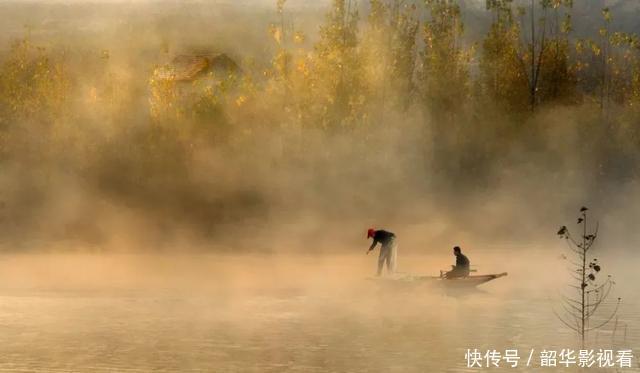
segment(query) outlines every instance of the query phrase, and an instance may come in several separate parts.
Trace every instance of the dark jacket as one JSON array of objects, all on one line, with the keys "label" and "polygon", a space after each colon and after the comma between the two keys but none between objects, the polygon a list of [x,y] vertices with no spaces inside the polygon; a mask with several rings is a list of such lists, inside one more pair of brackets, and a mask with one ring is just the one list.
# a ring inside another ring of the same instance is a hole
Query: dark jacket
[{"label": "dark jacket", "polygon": [[392,244],[395,238],[396,237],[394,233],[383,230],[376,230],[373,237],[373,242],[370,247],[369,250],[373,250],[377,243],[381,243],[382,247],[387,247]]},{"label": "dark jacket", "polygon": [[460,253],[456,253],[456,268],[460,268],[461,269],[470,267],[470,262],[469,260],[464,254]]}]

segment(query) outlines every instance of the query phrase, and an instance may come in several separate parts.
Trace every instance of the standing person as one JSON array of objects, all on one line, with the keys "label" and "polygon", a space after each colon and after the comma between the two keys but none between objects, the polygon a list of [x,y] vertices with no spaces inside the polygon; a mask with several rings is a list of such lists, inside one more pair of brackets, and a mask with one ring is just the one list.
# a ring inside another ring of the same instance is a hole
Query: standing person
[{"label": "standing person", "polygon": [[454,254],[456,258],[456,265],[452,266],[452,270],[446,273],[445,277],[449,278],[460,277],[467,277],[470,272],[470,262],[468,258],[461,252],[461,248],[459,246],[455,246],[453,249]]},{"label": "standing person", "polygon": [[393,274],[396,270],[397,247],[395,234],[384,230],[377,230],[370,228],[367,233],[367,238],[373,238],[373,241],[367,252],[367,254],[374,249],[377,244],[381,244],[377,270],[377,276],[381,275],[384,264],[386,263],[387,267],[387,274]]}]

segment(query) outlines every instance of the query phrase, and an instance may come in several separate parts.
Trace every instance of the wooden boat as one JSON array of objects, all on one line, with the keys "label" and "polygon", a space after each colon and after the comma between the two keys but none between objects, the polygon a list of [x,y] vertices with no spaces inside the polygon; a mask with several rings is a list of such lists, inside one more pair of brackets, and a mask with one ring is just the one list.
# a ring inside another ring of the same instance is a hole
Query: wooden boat
[{"label": "wooden boat", "polygon": [[497,274],[471,275],[463,277],[449,278],[442,276],[444,275],[436,276],[410,275],[411,274],[399,274],[392,276],[374,278],[377,281],[392,284],[411,284],[415,285],[429,283],[440,284],[449,287],[471,288],[502,277],[507,276],[507,272]]},{"label": "wooden boat", "polygon": [[453,286],[474,287],[496,279],[502,277],[507,276],[507,272],[497,274],[475,275],[465,276],[467,277],[446,278],[441,276],[436,279],[441,280],[441,281],[448,286]]}]

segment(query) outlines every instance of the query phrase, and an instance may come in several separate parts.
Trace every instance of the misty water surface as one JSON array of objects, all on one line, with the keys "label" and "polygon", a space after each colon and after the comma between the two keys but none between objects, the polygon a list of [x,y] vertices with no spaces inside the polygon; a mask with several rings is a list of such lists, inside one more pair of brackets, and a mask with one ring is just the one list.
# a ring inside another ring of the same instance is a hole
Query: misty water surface
[{"label": "misty water surface", "polygon": [[[227,372],[267,371],[330,372],[401,372],[464,371],[466,367],[465,352],[467,348],[504,350],[513,347],[523,351],[575,347],[577,340],[552,315],[554,283],[563,278],[549,276],[558,266],[552,263],[541,273],[525,270],[522,263],[497,260],[505,253],[483,253],[484,259],[476,258],[490,270],[502,267],[516,272],[469,293],[449,292],[438,286],[425,286],[408,289],[382,287],[367,279],[373,270],[375,258],[363,256],[288,257],[250,256],[184,256],[28,255],[3,257],[0,303],[0,371],[204,371]],[[593,348],[631,348],[640,351],[640,313],[635,299],[628,299],[621,310],[618,337],[613,342],[609,331],[594,334]],[[450,261],[450,256],[402,256],[401,267],[412,272],[433,272]],[[625,295],[630,288],[620,285],[616,295]]]}]

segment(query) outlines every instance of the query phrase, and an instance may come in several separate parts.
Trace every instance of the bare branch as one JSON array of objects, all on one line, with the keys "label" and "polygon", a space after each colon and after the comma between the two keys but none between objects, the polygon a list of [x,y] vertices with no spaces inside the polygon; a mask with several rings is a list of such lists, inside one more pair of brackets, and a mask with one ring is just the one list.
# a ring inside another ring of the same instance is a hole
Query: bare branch
[{"label": "bare branch", "polygon": [[580,329],[575,326],[570,325],[567,321],[565,321],[552,307],[552,311],[557,318],[566,326],[572,330],[576,332],[579,332]]},{"label": "bare branch", "polygon": [[621,303],[619,299],[618,301],[615,308],[607,320],[597,326],[586,329],[586,331],[590,331],[592,330],[601,328],[610,322],[615,316],[616,315],[619,308],[620,303]]},{"label": "bare branch", "polygon": [[573,303],[576,304],[580,305],[581,303],[580,301],[567,297],[563,295],[562,296],[564,299],[565,300]]},{"label": "bare branch", "polygon": [[[579,247],[579,245],[573,238],[570,234],[570,233],[567,229],[566,236],[567,240],[571,242],[574,246]],[[573,249],[570,245],[569,247]],[[569,242],[566,243],[569,244]]]},{"label": "bare branch", "polygon": [[613,286],[613,285],[610,278],[608,278],[603,284],[595,288],[589,289],[591,290],[586,291],[586,293],[598,292],[602,289],[607,285]]},{"label": "bare branch", "polygon": [[[578,313],[581,314],[582,311],[581,308],[578,307],[565,300],[564,304],[563,302],[562,304],[564,308],[565,305],[570,307],[570,308],[574,310]],[[565,308],[566,311],[570,313],[573,313],[571,312]]]},{"label": "bare branch", "polygon": [[568,262],[575,267],[577,267],[581,266],[580,264],[569,259],[567,259]]},{"label": "bare branch", "polygon": [[[564,312],[562,317],[557,313],[556,309],[552,307],[554,313],[559,320],[570,329],[577,332],[581,336],[583,344],[588,331],[601,328],[611,321],[617,313],[620,303],[620,298],[612,313],[607,319],[591,327],[590,320],[600,309],[603,304],[608,304],[607,299],[616,283],[609,277],[601,281],[598,274],[601,269],[596,260],[587,255],[588,251],[595,245],[599,230],[599,223],[595,221],[595,228],[592,233],[587,233],[589,228],[588,223],[587,208],[582,206],[578,220],[578,224],[581,231],[581,238],[577,241],[564,225],[560,232],[564,237],[569,250],[575,255],[571,259],[565,258],[568,264],[566,268],[572,280],[567,286],[577,292],[577,296],[570,296],[560,293],[561,299],[560,304]],[[544,39],[544,33],[540,36]]]},{"label": "bare branch", "polygon": [[613,287],[613,285],[611,285],[607,288],[606,293],[605,293],[599,296],[598,300],[595,304],[595,306],[591,309],[590,314],[590,315],[594,314],[599,307],[602,302],[607,299],[608,296],[610,292]]},{"label": "bare branch", "polygon": [[582,282],[582,278],[572,274],[571,277],[572,277],[577,281]]}]

